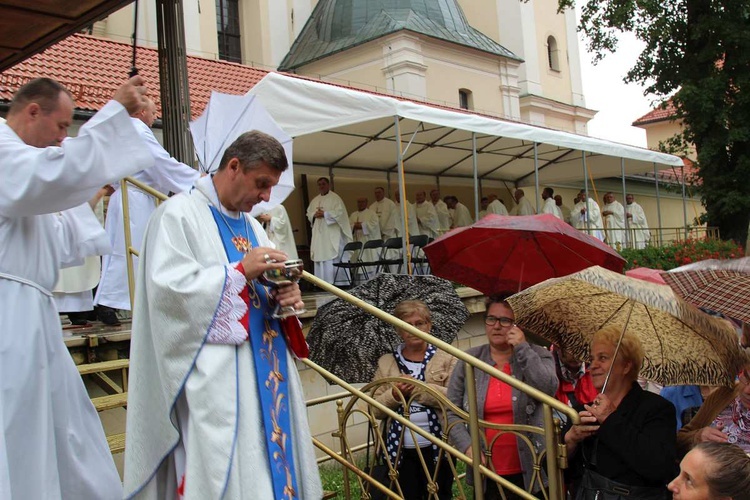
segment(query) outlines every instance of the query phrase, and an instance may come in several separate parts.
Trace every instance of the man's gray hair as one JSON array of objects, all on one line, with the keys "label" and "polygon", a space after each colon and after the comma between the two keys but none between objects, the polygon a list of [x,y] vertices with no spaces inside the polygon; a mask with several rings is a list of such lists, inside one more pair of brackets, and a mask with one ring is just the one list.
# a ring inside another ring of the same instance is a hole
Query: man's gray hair
[{"label": "man's gray hair", "polygon": [[267,164],[271,168],[283,172],[288,168],[289,163],[282,145],[279,141],[272,136],[257,130],[253,130],[242,134],[227,148],[222,157],[218,170],[220,171],[224,169],[232,158],[238,158],[241,168],[245,171],[257,168],[263,163]]}]

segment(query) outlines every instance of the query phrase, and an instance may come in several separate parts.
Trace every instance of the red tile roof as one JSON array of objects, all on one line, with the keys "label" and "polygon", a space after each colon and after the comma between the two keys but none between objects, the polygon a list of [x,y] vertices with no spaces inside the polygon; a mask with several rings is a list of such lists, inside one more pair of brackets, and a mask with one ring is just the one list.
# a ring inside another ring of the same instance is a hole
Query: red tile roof
[{"label": "red tile roof", "polygon": [[662,106],[657,107],[641,117],[635,120],[632,124],[632,126],[638,126],[670,119],[675,113],[675,109],[670,99],[667,103],[666,109],[661,107]]},{"label": "red tile roof", "polygon": [[[126,80],[132,62],[132,48],[129,44],[77,34],[69,37],[0,74],[0,100],[8,101],[19,87],[33,78],[43,76],[53,78],[67,87],[73,95],[78,109],[93,111],[100,109],[111,97],[119,85]],[[188,56],[187,60],[191,101],[191,112],[194,119],[201,114],[213,90],[233,94],[244,94],[266,75],[268,71],[223,61],[217,61]],[[146,80],[151,91],[150,95],[160,109],[157,49],[137,47],[136,64],[140,73]]]},{"label": "red tile roof", "polygon": [[[698,171],[693,162],[687,158],[683,158],[684,169],[678,169],[674,167],[658,171],[658,177],[660,181],[671,183],[681,184],[684,170],[684,174],[687,184],[699,184],[701,183],[697,176]],[[643,174],[646,177],[652,177],[654,176],[653,172]]]}]

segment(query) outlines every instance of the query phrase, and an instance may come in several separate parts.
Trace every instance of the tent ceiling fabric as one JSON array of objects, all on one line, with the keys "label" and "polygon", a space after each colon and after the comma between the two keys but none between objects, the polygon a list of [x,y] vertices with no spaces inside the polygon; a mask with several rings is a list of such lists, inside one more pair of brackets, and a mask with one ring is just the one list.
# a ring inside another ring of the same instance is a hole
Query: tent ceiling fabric
[{"label": "tent ceiling fabric", "polygon": [[81,30],[133,1],[128,0],[0,0],[0,73],[5,70],[70,35]]},{"label": "tent ceiling fabric", "polygon": [[399,117],[405,173],[459,177],[473,177],[472,134],[476,132],[478,176],[483,179],[511,182],[524,186],[534,185],[534,141],[537,145],[540,183],[579,181],[583,178],[582,150],[586,152],[586,164],[593,178],[620,177],[622,157],[625,161],[625,174],[652,172],[656,163],[658,169],[683,166],[680,157],[599,139],[404,100],[326,83],[271,72],[251,89],[282,128],[295,138],[295,164],[352,169],[371,169],[385,172],[396,170],[395,116]]}]

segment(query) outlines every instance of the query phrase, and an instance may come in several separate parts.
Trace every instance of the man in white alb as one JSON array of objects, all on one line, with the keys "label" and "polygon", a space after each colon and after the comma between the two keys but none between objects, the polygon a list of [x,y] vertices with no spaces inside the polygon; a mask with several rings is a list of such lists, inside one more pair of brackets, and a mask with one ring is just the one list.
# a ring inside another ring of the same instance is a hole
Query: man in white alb
[{"label": "man in white alb", "polygon": [[485,196],[481,198],[480,203],[479,219],[481,219],[487,215],[487,208],[489,204],[489,198]]},{"label": "man in white alb", "polygon": [[440,193],[438,189],[434,189],[430,191],[430,199],[436,211],[439,222],[439,230],[440,234],[447,232],[451,226],[451,219],[448,207],[444,201],[440,199]]},{"label": "man in white alb", "polygon": [[562,215],[562,219],[570,225],[570,219],[571,209],[563,204],[563,199],[561,195],[555,195],[554,198],[556,205],[558,209]]},{"label": "man in white alb", "polygon": [[262,214],[257,217],[258,221],[262,224],[268,237],[277,246],[275,247],[287,255],[289,259],[299,259],[294,236],[292,226],[285,208],[281,203],[275,207]]},{"label": "man in white alb", "polygon": [[434,239],[440,235],[440,222],[435,208],[432,202],[426,199],[426,192],[422,190],[416,193],[415,197],[416,201],[416,215],[420,233]]},{"label": "man in white alb", "polygon": [[[353,240],[361,242],[364,244],[369,241],[377,240],[381,240],[379,220],[377,214],[368,207],[368,199],[364,197],[357,198],[357,211],[350,213],[349,220],[352,230]],[[364,262],[373,262],[378,260],[379,256],[379,249],[366,249],[359,258]],[[366,266],[368,276],[372,276],[375,270],[375,266]],[[355,260],[354,254],[351,260]]]},{"label": "man in white alb", "polygon": [[542,214],[550,214],[562,220],[563,219],[561,211],[558,208],[556,204],[553,196],[554,192],[553,188],[545,187],[542,193],[542,199],[544,200],[544,204],[542,208]]},{"label": "man in white alb", "polygon": [[449,208],[453,210],[453,224],[451,228],[471,226],[474,222],[468,209],[466,206],[459,202],[457,197],[452,195],[445,198]]},{"label": "man in white alb", "polygon": [[487,214],[493,214],[506,216],[509,215],[507,209],[503,203],[496,194],[488,194],[489,203],[487,209]]},{"label": "man in white alb", "polygon": [[[98,314],[101,320],[111,324],[117,323],[113,309],[130,310],[130,297],[126,265],[128,256],[126,251],[121,192],[118,184],[116,192],[110,197],[105,225],[113,250],[112,254],[104,256],[102,263],[102,275],[93,304],[99,305]],[[201,175],[197,170],[178,161],[169,154],[158,141],[151,130],[157,115],[155,103],[151,99],[145,108],[133,114],[130,119],[149,149],[153,158],[152,164],[131,177],[165,194],[182,192],[190,188]],[[156,199],[133,186],[128,186],[128,192],[131,242],[134,249],[139,250],[149,217],[156,207]],[[133,257],[133,267],[137,270],[138,258]]]},{"label": "man in white alb", "polygon": [[324,177],[317,179],[317,184],[320,194],[312,200],[307,210],[307,216],[312,226],[311,251],[311,258],[314,263],[314,274],[319,278],[333,285],[335,272],[333,264],[338,261],[345,245],[353,239],[345,205],[339,196],[331,190],[329,180]]},{"label": "man in white alb", "polygon": [[633,247],[640,249],[646,247],[650,240],[651,236],[646,215],[641,205],[634,201],[634,196],[631,194],[626,194],[626,205],[627,217],[629,222],[629,226],[631,230],[630,234],[633,235],[633,241],[630,242]]},{"label": "man in white alb", "polygon": [[516,202],[516,206],[512,210],[510,215],[534,215],[535,213],[534,209],[529,201],[524,197],[524,191],[520,189],[516,189],[514,193],[514,198]]},{"label": "man in white alb", "polygon": [[374,191],[375,201],[370,205],[370,209],[375,212],[378,217],[380,226],[380,232],[384,241],[390,238],[397,237],[398,232],[396,226],[398,220],[397,218],[395,203],[390,199],[385,197],[385,190],[381,187],[376,187]]},{"label": "man in white alb", "polygon": [[604,203],[601,214],[603,216],[606,229],[606,242],[613,248],[619,250],[625,245],[625,211],[623,206],[615,198],[613,192],[607,192],[604,197]]},{"label": "man in white alb", "polygon": [[571,224],[577,229],[581,230],[604,242],[604,234],[602,228],[602,220],[599,206],[596,201],[589,197],[586,203],[586,197],[585,190],[581,190],[578,195],[576,204],[571,211]]},{"label": "man in white alb", "polygon": [[145,104],[143,78],[136,76],[117,90],[113,98],[80,129],[77,137],[63,140],[73,119],[74,102],[70,93],[56,81],[45,78],[34,79],[19,89],[10,104],[6,123],[0,126],[0,291],[0,499],[122,499],[122,487],[99,418],[62,338],[61,323],[51,292],[62,266],[82,264],[84,257],[96,254],[100,244],[108,239],[88,203],[101,187],[148,166],[151,156],[128,116]]},{"label": "man in white alb", "polygon": [[[421,234],[416,213],[416,207],[407,200],[406,200],[405,205],[407,216],[408,225],[407,230],[409,236],[415,236]],[[402,236],[402,224],[403,210],[401,206],[399,189],[394,191],[396,223],[395,225],[398,237]]]}]

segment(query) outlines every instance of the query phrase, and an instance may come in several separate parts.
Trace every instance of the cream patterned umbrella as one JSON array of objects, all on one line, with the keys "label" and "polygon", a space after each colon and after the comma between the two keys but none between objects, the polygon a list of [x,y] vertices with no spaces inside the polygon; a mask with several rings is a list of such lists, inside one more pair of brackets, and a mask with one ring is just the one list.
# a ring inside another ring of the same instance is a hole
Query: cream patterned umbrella
[{"label": "cream patterned umbrella", "polygon": [[632,307],[632,313],[626,330],[639,336],[645,351],[645,358],[640,376],[664,385],[732,385],[738,372],[748,359],[739,346],[736,333],[726,322],[710,316],[675,296],[670,287],[649,283],[595,266],[565,277],[551,279],[529,288],[509,298],[518,324],[585,359],[589,356],[589,344],[594,333],[606,325],[615,325],[622,330]]}]

